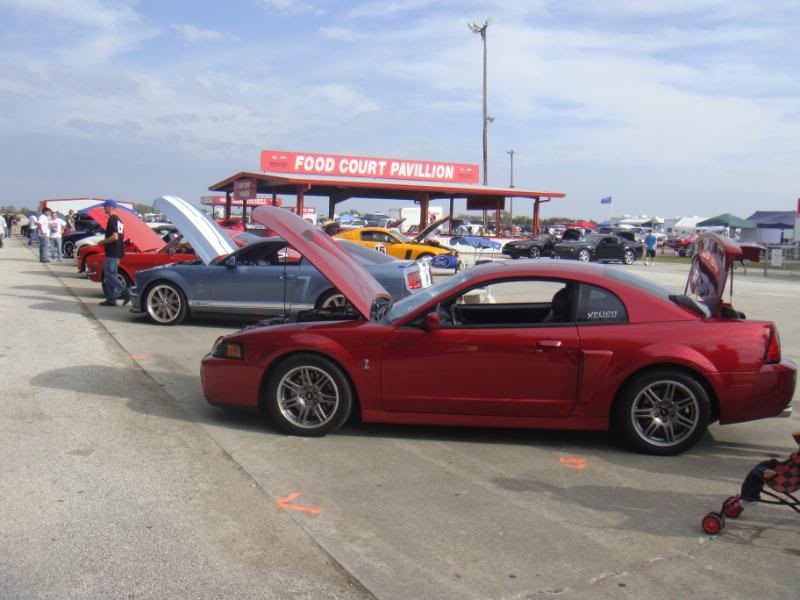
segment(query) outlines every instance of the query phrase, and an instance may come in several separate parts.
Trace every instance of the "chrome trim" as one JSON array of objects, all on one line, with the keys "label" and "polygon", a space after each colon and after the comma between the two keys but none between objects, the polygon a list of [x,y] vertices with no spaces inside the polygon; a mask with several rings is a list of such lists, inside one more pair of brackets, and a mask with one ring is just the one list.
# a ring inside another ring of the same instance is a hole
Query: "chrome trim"
[{"label": "chrome trim", "polygon": [[296,303],[270,302],[235,302],[196,300],[187,301],[190,307],[205,308],[240,309],[282,309],[284,305],[294,310],[309,310],[314,308],[313,304]]}]

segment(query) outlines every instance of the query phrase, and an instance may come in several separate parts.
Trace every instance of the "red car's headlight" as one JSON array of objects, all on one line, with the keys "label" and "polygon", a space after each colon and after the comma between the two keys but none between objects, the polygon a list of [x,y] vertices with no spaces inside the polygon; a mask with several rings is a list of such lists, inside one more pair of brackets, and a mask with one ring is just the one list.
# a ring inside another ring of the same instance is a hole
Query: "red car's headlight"
[{"label": "red car's headlight", "polygon": [[216,342],[212,351],[212,357],[237,360],[242,360],[244,357],[243,345],[241,342],[229,340],[221,339]]}]

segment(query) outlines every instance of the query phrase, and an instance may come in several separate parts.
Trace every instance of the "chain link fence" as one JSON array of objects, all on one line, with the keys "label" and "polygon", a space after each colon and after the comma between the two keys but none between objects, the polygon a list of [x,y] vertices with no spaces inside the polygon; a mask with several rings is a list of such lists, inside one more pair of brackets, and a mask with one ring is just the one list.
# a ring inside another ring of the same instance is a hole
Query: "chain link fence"
[{"label": "chain link fence", "polygon": [[800,244],[796,244],[790,245],[785,244],[781,245],[767,245],[760,253],[760,263],[756,265],[751,263],[746,270],[755,272],[759,267],[765,277],[772,275],[783,275],[800,277]]}]

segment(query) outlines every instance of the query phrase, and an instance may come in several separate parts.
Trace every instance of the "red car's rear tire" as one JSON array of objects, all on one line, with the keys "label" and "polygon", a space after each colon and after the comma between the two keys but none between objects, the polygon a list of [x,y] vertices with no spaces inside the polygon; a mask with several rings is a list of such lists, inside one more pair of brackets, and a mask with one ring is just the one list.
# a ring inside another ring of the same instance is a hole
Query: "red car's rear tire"
[{"label": "red car's rear tire", "polygon": [[615,404],[615,419],[617,427],[625,442],[639,452],[658,455],[674,455],[683,452],[696,444],[705,432],[711,417],[710,402],[707,392],[695,377],[679,369],[665,368],[647,372],[635,377],[623,386]]}]

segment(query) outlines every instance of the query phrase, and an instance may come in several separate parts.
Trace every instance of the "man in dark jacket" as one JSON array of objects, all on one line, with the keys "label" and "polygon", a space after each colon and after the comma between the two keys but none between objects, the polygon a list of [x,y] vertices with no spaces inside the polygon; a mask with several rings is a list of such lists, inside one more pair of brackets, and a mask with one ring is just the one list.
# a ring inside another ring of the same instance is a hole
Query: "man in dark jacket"
[{"label": "man in dark jacket", "polygon": [[109,216],[104,239],[97,244],[105,246],[104,277],[106,300],[100,303],[101,306],[117,306],[117,297],[122,296],[124,306],[130,301],[130,292],[118,278],[118,267],[120,260],[124,255],[124,225],[115,212],[120,206],[113,200],[107,200],[103,205],[105,214]]}]

